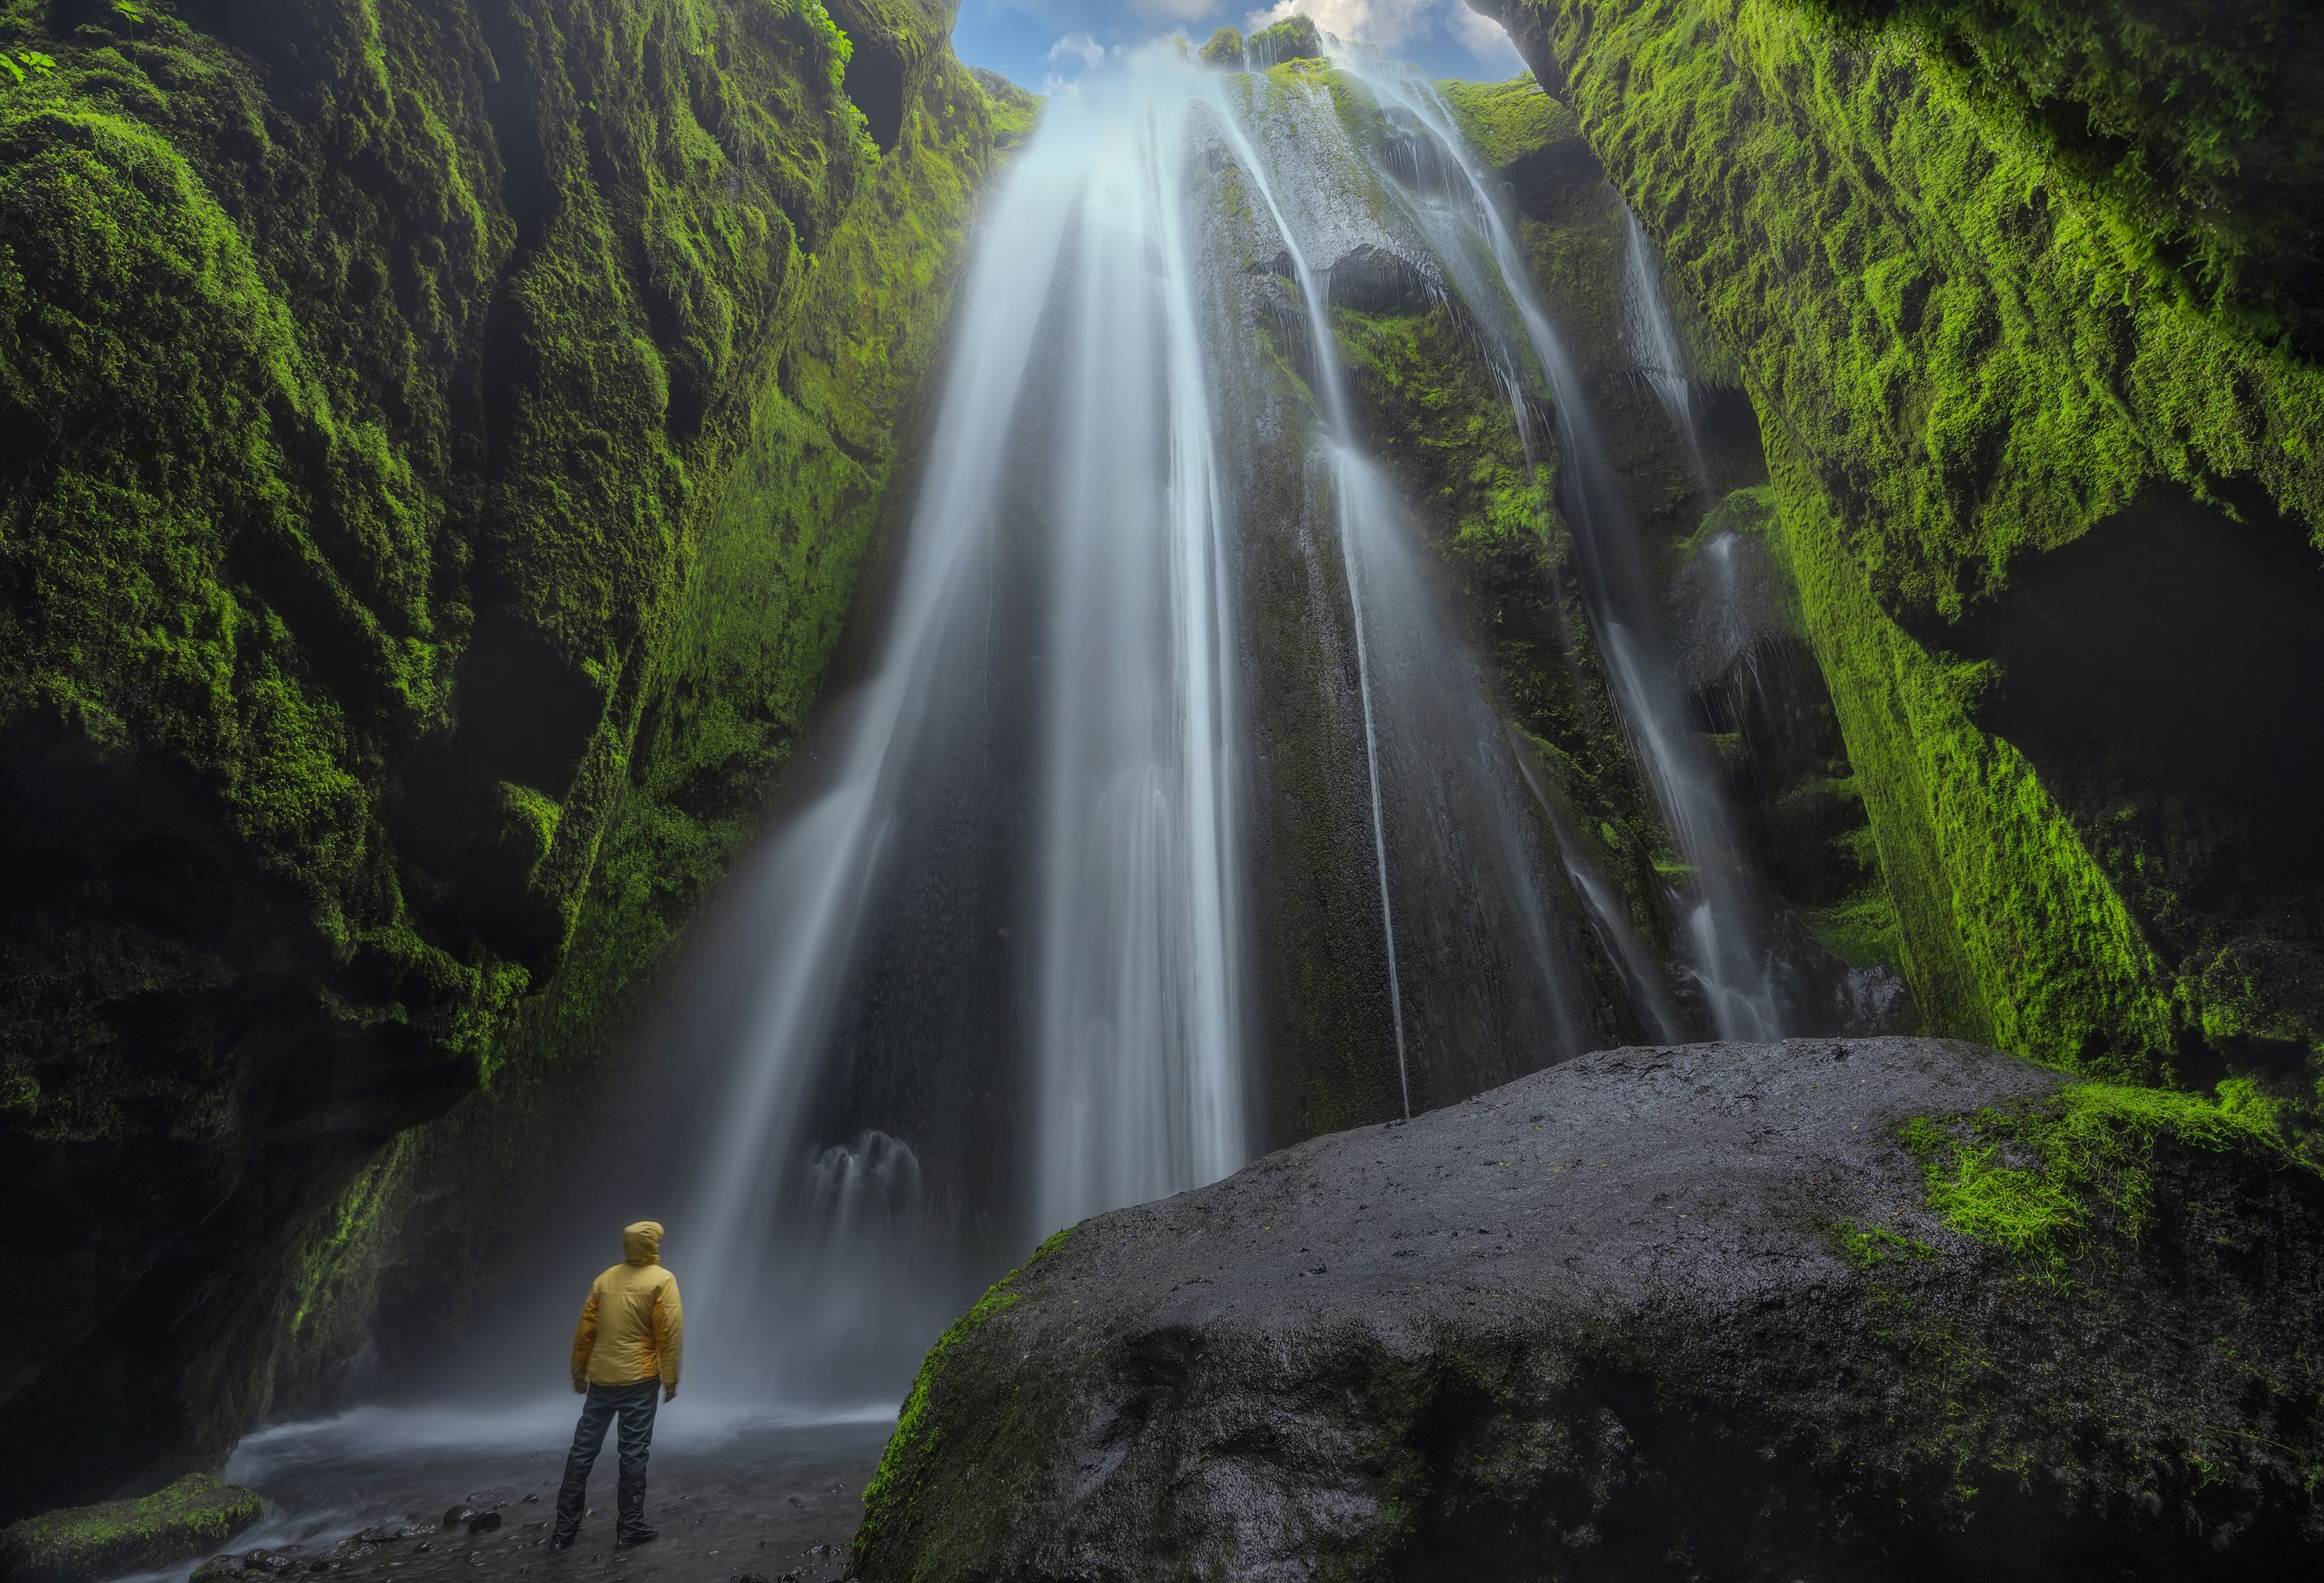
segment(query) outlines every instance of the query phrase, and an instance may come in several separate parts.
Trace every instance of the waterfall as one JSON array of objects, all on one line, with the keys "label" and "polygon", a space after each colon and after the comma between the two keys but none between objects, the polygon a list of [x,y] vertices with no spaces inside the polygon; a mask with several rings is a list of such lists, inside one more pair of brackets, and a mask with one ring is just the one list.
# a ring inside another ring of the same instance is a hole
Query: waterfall
[{"label": "waterfall", "polygon": [[[863,1068],[893,1061],[920,1081],[981,1058],[991,1064],[955,1074],[955,1091],[1003,1086],[1011,1047],[1030,1045],[1030,1146],[1015,1150],[965,1116],[925,1116],[954,1178],[973,1177],[979,1215],[1016,1219],[991,1237],[1006,1247],[1090,1212],[1213,1180],[1246,1159],[1230,614],[1224,596],[1221,492],[1172,170],[1185,135],[1183,117],[1102,118],[1078,138],[1038,138],[998,191],[971,274],[881,662],[839,723],[837,768],[746,881],[770,896],[749,1013],[726,1060],[684,1226],[702,1368],[733,1388],[792,1397],[831,1387],[832,1350],[764,1345],[767,1330],[822,1333],[859,1351],[886,1335],[890,1381],[928,1339],[927,1315],[957,1305],[941,1268],[927,1302],[854,1312],[872,1336],[841,1337],[802,1311],[802,1291],[862,1281],[829,1266],[837,1197],[790,1163],[816,1151],[818,1113],[863,1109]],[[926,936],[1021,935],[1000,953],[1027,980],[1017,1037],[945,1016],[946,1005],[1002,1017],[1017,997],[966,986],[991,965],[917,948]],[[979,882],[997,864],[1035,875],[1012,918]],[[973,1166],[978,1151],[1030,1161],[1033,1180],[1015,1192]],[[1029,726],[1014,719],[1020,686],[1038,698]],[[1029,554],[1037,593],[1015,577]],[[1012,733],[1031,739],[1010,762]]]},{"label": "waterfall", "polygon": [[1343,572],[1352,625],[1386,968],[1401,1106],[1406,1120],[1412,1116],[1409,1058],[1395,926],[1385,808],[1381,784],[1379,739],[1359,543],[1377,537],[1369,530],[1388,513],[1386,495],[1358,447],[1328,313],[1328,296],[1275,193],[1268,169],[1221,94],[1206,95],[1242,169],[1254,181],[1295,272],[1324,410]]},{"label": "waterfall", "polygon": [[[1592,1036],[1578,1008],[1570,953],[1553,935],[1535,834],[1522,815],[1523,786],[1486,686],[1426,587],[1415,532],[1396,491],[1366,451],[1356,428],[1329,309],[1339,261],[1365,258],[1364,221],[1351,213],[1347,189],[1378,177],[1347,139],[1325,87],[1312,84],[1271,85],[1266,77],[1195,73],[1192,84],[1213,112],[1219,133],[1264,210],[1297,295],[1311,379],[1321,417],[1320,456],[1328,480],[1354,648],[1382,934],[1401,1103],[1410,1115],[1416,1089],[1407,958],[1422,952],[1398,925],[1400,889],[1425,899],[1433,947],[1452,936],[1443,897],[1454,885],[1467,888],[1464,906],[1509,954],[1504,965],[1468,979],[1455,993],[1471,1001],[1498,998],[1517,1008],[1496,1030],[1513,1045],[1535,1042],[1540,1058],[1585,1048]],[[1430,1008],[1432,1066],[1443,1064],[1443,1028],[1454,1018],[1439,994]],[[1431,1098],[1451,1099],[1438,1081]]]},{"label": "waterfall", "polygon": [[[1671,836],[1692,873],[1680,904],[1689,966],[1721,1038],[1764,1039],[1782,1036],[1786,1026],[1777,969],[1757,899],[1740,870],[1738,848],[1713,769],[1693,739],[1637,558],[1631,522],[1580,374],[1532,284],[1523,257],[1484,173],[1432,82],[1370,51],[1333,43],[1333,63],[1365,87],[1388,114],[1401,113],[1461,172],[1462,189],[1452,204],[1407,188],[1422,224],[1441,236],[1449,223],[1472,232],[1494,267],[1493,294],[1514,309],[1526,343],[1551,392],[1562,456],[1561,499],[1574,532],[1582,585],[1616,700]],[[1473,288],[1463,293],[1480,312],[1490,314],[1495,302]]]},{"label": "waterfall", "polygon": [[1699,478],[1705,471],[1692,380],[1664,288],[1660,263],[1635,212],[1624,206],[1625,234],[1623,300],[1625,338],[1638,372],[1655,396],[1681,441]]},{"label": "waterfall", "polygon": [[1055,640],[1063,661],[1050,667],[1040,925],[1037,1224],[1046,1228],[1218,1178],[1244,1161],[1234,799],[1225,771],[1233,756],[1231,634],[1221,486],[1178,171],[1188,137],[1185,104],[1157,99],[1151,117],[1089,116],[1069,148],[1050,135],[1018,182],[1041,185],[1076,211],[1056,511]]},{"label": "waterfall", "polygon": [[[1393,172],[1352,142],[1324,86],[1199,68],[1164,49],[1130,60],[1098,91],[1054,100],[982,216],[915,499],[867,675],[804,743],[777,833],[736,884],[703,977],[700,1048],[668,1054],[673,1263],[686,1273],[696,1376],[726,1400],[839,1405],[899,1386],[947,1315],[1047,1232],[1089,1214],[1213,1181],[1249,1160],[1263,1137],[1254,1050],[1303,975],[1329,974],[1354,1019],[1326,1033],[1360,1115],[1411,1114],[1604,1043],[1614,1016],[1591,1001],[1583,956],[1602,947],[1652,1032],[1677,1024],[1654,962],[1512,738],[1395,482],[1364,446],[1333,324],[1333,296],[1389,289],[1517,304],[1556,400],[1570,458],[1591,454],[1572,379],[1456,140],[1434,137]],[[1695,875],[1688,894],[1711,925],[1695,951],[1723,1031],[1744,1025],[1748,928],[1730,902],[1723,824],[1652,668],[1624,640],[1644,619],[1591,569],[1591,608],[1622,709]],[[1585,561],[1614,556],[1619,533],[1600,463],[1567,467]],[[1426,187],[1467,195],[1459,212],[1421,204],[1417,234],[1381,194]],[[1499,370],[1521,434],[1532,435],[1538,400],[1511,359]],[[1265,729],[1289,711],[1305,723],[1296,764]]]}]

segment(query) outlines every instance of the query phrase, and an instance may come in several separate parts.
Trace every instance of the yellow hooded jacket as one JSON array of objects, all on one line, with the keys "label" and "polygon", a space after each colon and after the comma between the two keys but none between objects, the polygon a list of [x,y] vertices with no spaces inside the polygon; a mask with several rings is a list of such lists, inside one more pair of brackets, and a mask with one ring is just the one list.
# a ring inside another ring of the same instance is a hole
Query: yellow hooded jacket
[{"label": "yellow hooded jacket", "polygon": [[604,1271],[593,1284],[576,1327],[571,1361],[575,1385],[626,1385],[657,1378],[674,1390],[679,1380],[683,1337],[682,1311],[676,1278],[658,1262],[663,1227],[656,1221],[639,1221],[623,1229],[624,1262]]}]

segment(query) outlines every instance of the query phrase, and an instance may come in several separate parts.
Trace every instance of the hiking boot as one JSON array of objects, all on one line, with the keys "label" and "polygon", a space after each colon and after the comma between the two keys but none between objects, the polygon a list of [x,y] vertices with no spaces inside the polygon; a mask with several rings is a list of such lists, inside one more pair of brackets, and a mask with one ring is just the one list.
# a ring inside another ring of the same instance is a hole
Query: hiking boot
[{"label": "hiking boot", "polygon": [[574,1532],[560,1532],[553,1533],[548,1542],[548,1548],[553,1551],[562,1551],[571,1550],[576,1542],[577,1534]]},{"label": "hiking boot", "polygon": [[642,1479],[623,1479],[618,1489],[618,1519],[616,1530],[616,1545],[632,1546],[650,1542],[658,1536],[658,1531],[645,1521],[645,1486]]}]

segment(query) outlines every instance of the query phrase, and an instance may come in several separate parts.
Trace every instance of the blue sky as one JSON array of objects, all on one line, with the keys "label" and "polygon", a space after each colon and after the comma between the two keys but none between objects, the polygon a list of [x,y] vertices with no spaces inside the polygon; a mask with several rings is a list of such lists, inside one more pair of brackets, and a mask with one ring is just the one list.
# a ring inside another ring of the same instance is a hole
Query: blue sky
[{"label": "blue sky", "polygon": [[1462,0],[963,0],[953,41],[963,60],[997,70],[1030,89],[1054,91],[1084,75],[1111,50],[1177,31],[1201,42],[1222,23],[1245,29],[1297,10],[1307,13],[1327,30],[1344,37],[1368,41],[1439,76],[1498,80],[1515,76],[1524,68],[1499,27],[1470,11]]}]

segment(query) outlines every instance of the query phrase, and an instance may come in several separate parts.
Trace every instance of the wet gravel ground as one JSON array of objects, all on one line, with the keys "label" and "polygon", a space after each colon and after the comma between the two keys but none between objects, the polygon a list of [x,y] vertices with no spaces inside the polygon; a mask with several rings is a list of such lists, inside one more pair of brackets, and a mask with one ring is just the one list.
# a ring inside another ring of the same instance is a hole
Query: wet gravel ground
[{"label": "wet gravel ground", "polygon": [[[288,1559],[244,1574],[289,1583],[424,1583],[488,1577],[539,1578],[539,1583],[626,1577],[715,1583],[752,1577],[772,1583],[827,1583],[844,1575],[867,1486],[893,1422],[890,1414],[864,1413],[821,1422],[700,1422],[684,1398],[663,1410],[650,1470],[648,1515],[660,1537],[641,1547],[613,1544],[616,1459],[611,1436],[591,1475],[589,1516],[573,1550],[552,1554],[545,1546],[576,1405],[544,1403],[505,1412],[433,1413],[364,1410],[337,1420],[261,1432],[238,1449],[226,1476],[267,1496],[269,1515],[229,1545],[229,1556],[261,1549]],[[448,1507],[470,1506],[484,1517],[477,1532],[441,1526]],[[191,1566],[138,1581],[187,1578]]]}]

